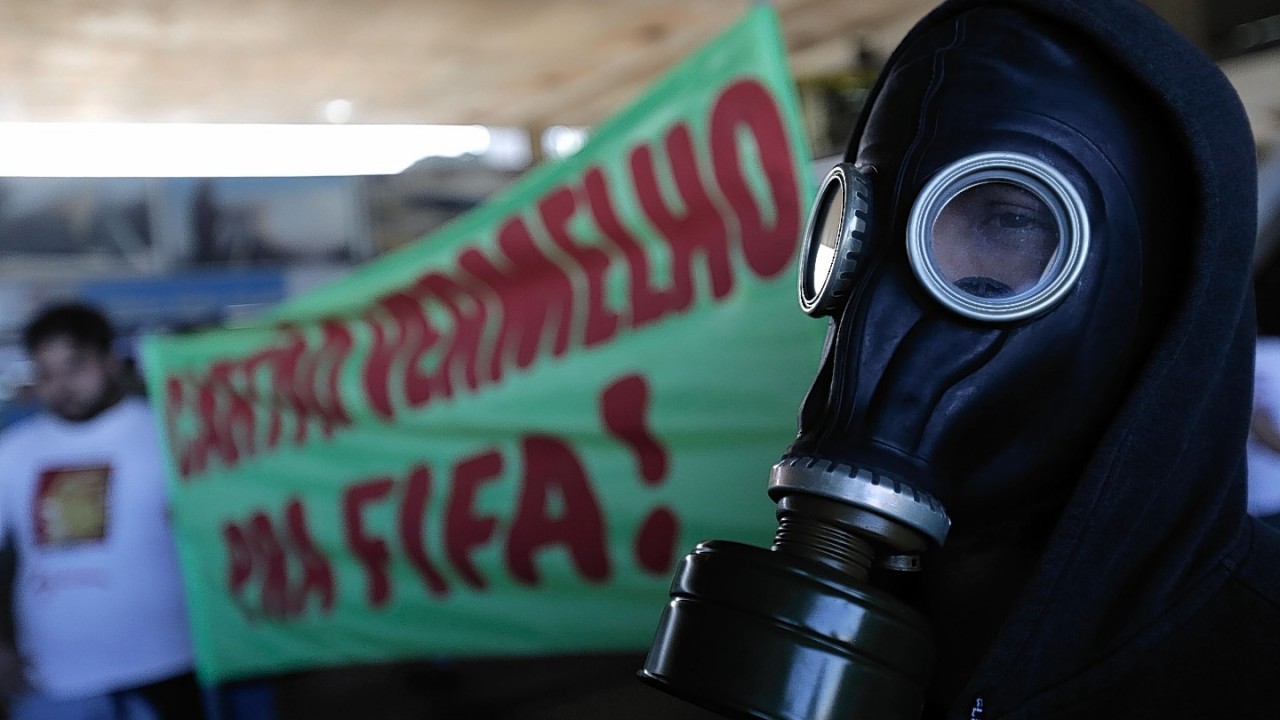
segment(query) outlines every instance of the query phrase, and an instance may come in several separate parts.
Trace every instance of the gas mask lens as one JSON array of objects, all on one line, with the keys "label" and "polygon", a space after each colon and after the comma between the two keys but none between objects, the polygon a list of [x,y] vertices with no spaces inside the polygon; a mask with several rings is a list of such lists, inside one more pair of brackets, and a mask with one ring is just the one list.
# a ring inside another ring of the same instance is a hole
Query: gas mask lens
[{"label": "gas mask lens", "polygon": [[933,225],[929,252],[941,275],[959,290],[978,298],[1006,298],[1026,293],[1038,284],[1060,250],[1061,230],[1054,215],[1037,195],[1015,184],[1004,182],[986,182],[964,189],[943,207]]},{"label": "gas mask lens", "polygon": [[832,169],[824,180],[810,215],[802,246],[798,293],[801,307],[810,316],[819,317],[833,313],[842,305],[852,286],[866,237],[870,203],[870,185],[863,173],[852,164],[842,163]]},{"label": "gas mask lens", "polygon": [[815,241],[811,266],[808,275],[811,289],[825,286],[829,279],[834,265],[839,243],[842,218],[840,213],[845,205],[845,195],[844,186],[840,183],[832,183],[826,188],[830,198],[824,198],[819,208],[819,217],[815,218]]},{"label": "gas mask lens", "polygon": [[940,302],[960,314],[979,320],[1014,320],[1044,312],[1058,302],[1072,287],[1082,268],[1087,252],[1087,230],[1083,205],[1077,192],[1060,173],[1037,159],[1013,153],[989,153],[967,157],[943,169],[926,184],[912,210],[908,227],[908,254],[917,278]]}]

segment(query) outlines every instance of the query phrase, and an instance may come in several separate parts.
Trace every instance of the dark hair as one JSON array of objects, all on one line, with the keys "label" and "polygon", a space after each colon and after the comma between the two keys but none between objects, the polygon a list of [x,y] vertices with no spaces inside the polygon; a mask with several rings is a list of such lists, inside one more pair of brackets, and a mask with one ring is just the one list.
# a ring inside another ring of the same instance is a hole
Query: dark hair
[{"label": "dark hair", "polygon": [[111,351],[115,335],[109,320],[102,312],[86,304],[73,302],[48,307],[38,314],[23,330],[23,342],[28,354],[33,353],[46,342],[56,337],[66,337],[76,344],[92,348],[105,354]]}]

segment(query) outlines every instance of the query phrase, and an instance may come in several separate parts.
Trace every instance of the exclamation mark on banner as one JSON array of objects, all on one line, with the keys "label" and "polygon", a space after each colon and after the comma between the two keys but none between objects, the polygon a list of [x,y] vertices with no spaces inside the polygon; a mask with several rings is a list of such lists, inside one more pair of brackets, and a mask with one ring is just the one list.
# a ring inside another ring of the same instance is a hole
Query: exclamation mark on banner
[{"label": "exclamation mark on banner", "polygon": [[[670,466],[669,454],[648,427],[647,419],[650,397],[648,384],[642,376],[633,374],[622,377],[612,383],[601,394],[602,415],[605,426],[611,435],[631,450],[639,467],[641,480],[650,487],[659,486],[666,478]],[[647,571],[663,575],[671,570],[679,521],[672,509],[660,505],[649,512],[642,521],[634,541],[633,551],[638,564]]]}]

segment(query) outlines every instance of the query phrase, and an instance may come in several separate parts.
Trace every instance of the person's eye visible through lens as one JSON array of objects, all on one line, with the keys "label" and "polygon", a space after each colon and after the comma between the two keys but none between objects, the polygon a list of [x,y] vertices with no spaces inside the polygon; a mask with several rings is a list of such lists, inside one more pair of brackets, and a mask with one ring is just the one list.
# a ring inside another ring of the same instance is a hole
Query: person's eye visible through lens
[{"label": "person's eye visible through lens", "polygon": [[990,182],[976,185],[956,194],[941,211],[933,227],[932,257],[941,273],[959,289],[970,295],[986,298],[1006,297],[1027,291],[1036,286],[1051,263],[1059,245],[1060,231],[1055,217],[1041,198],[1025,188],[1006,182]]},{"label": "person's eye visible through lens", "polygon": [[994,210],[996,215],[996,221],[1001,228],[1019,230],[1032,228],[1049,233],[1053,230],[1051,226],[1052,219],[1043,213],[1039,213],[1033,208],[1023,207],[997,206]]}]

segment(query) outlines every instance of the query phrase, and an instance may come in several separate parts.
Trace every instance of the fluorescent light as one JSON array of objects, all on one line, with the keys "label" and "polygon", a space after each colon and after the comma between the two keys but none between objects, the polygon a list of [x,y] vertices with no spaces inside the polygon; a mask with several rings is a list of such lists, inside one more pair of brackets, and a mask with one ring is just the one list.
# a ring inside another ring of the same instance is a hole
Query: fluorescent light
[{"label": "fluorescent light", "polygon": [[547,128],[542,135],[542,148],[551,157],[560,158],[569,156],[575,153],[585,145],[589,134],[586,128],[563,126],[558,125]]},{"label": "fluorescent light", "polygon": [[335,99],[326,103],[324,111],[327,120],[332,123],[339,124],[343,124],[349,122],[353,114],[354,108],[353,104],[349,101],[344,99]]},{"label": "fluorescent light", "polygon": [[0,123],[0,176],[29,177],[229,177],[373,175],[398,173],[424,157],[484,154],[490,145],[490,133],[484,126],[420,125],[133,124],[77,123]]}]

